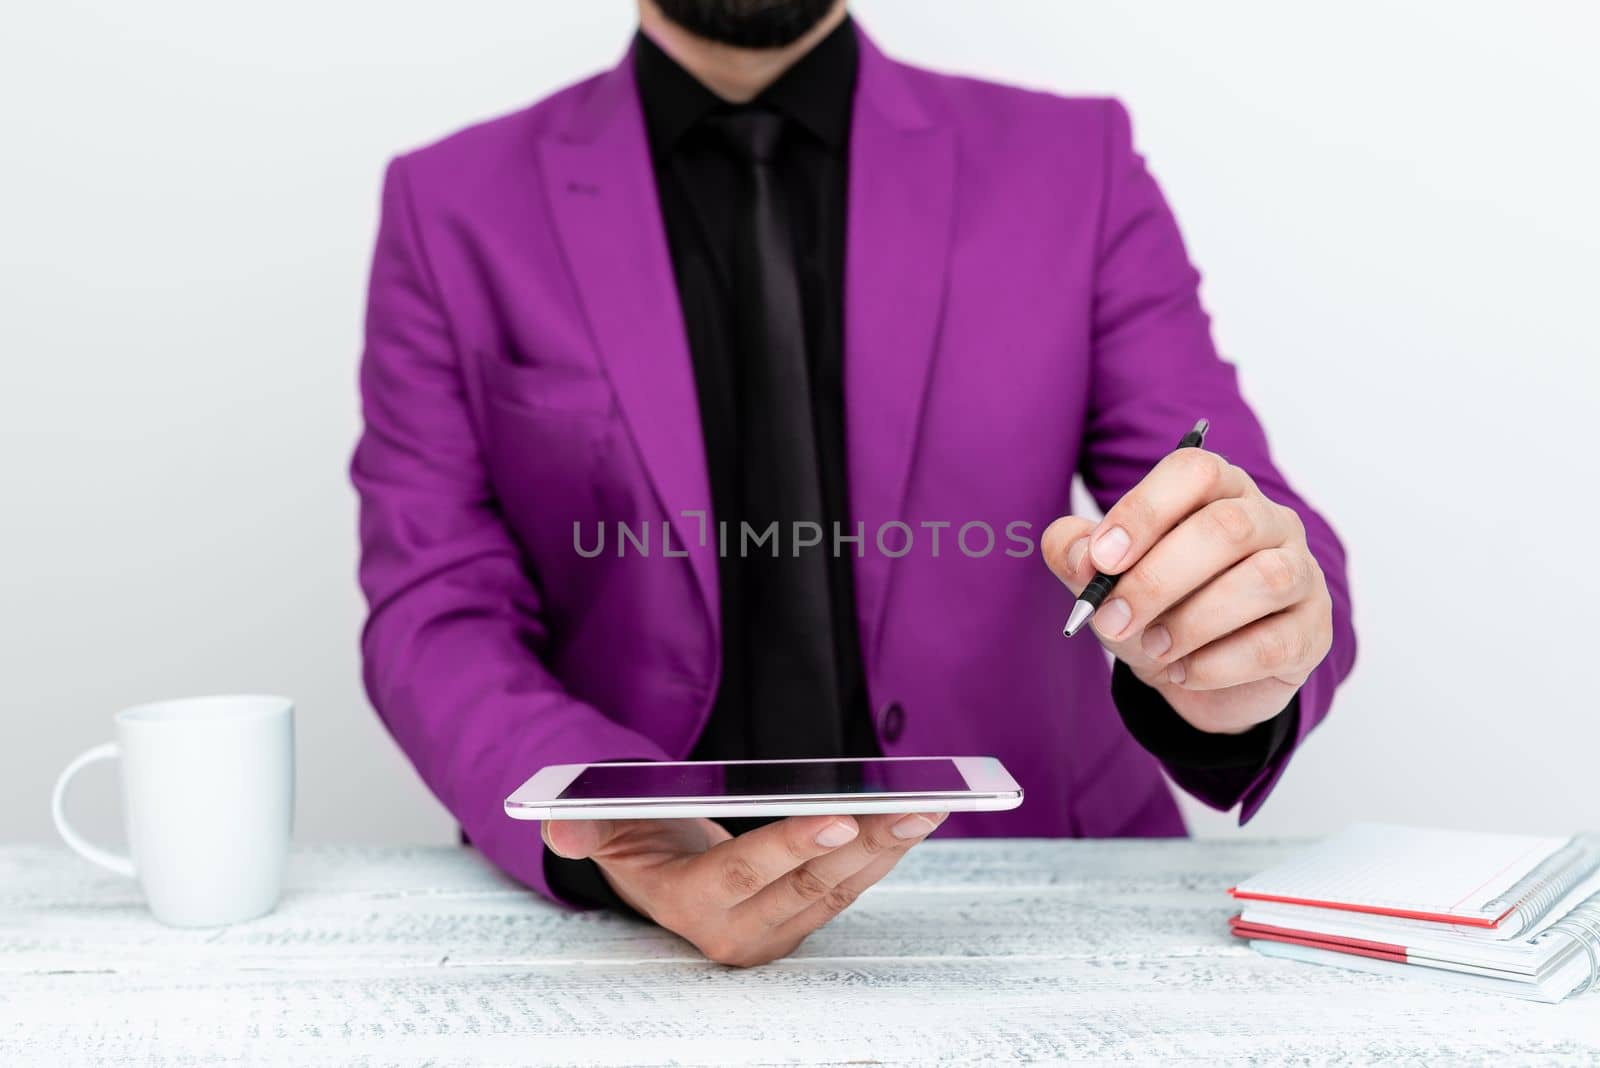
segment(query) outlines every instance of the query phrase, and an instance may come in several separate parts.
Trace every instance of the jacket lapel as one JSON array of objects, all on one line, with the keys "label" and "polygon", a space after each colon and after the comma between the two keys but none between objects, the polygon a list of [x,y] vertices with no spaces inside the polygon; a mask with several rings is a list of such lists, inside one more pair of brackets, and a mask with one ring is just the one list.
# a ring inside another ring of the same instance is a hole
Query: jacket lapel
[{"label": "jacket lapel", "polygon": [[711,502],[692,366],[658,201],[630,52],[619,66],[594,80],[564,131],[541,142],[546,194],[578,293],[623,414],[664,512],[673,526],[674,553],[686,550],[714,632],[719,623],[714,533],[710,530]]},{"label": "jacket lapel", "polygon": [[[954,140],[951,128],[924,110],[900,68],[860,34],[860,67],[852,121],[845,297],[845,398],[851,511],[867,530],[868,549],[855,560],[857,611],[869,663],[876,649],[892,561],[870,542],[881,523],[901,519],[944,295],[954,197]],[[617,67],[594,81],[563,130],[540,143],[546,194],[575,284],[622,411],[679,548],[686,549],[709,620],[720,627],[710,493],[691,361],[657,197],[630,53]]]},{"label": "jacket lapel", "polygon": [[[955,180],[953,132],[921,107],[903,71],[862,35],[851,143],[845,301],[845,379],[849,485],[852,519],[865,524],[865,551],[855,559],[857,609],[866,661],[874,662],[893,558],[877,551],[874,538],[880,524],[894,519],[910,523],[919,541],[926,536],[903,511],[914,456],[922,405],[943,307]],[[893,550],[898,535],[890,533],[885,542]]]}]

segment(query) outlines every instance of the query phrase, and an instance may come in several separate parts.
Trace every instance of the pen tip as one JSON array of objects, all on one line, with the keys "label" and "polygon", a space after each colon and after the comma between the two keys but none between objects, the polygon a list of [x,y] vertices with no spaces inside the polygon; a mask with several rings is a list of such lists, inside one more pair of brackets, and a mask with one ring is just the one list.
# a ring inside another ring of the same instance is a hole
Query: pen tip
[{"label": "pen tip", "polygon": [[1073,606],[1063,631],[1063,636],[1072,637],[1079,631],[1092,615],[1094,611],[1094,605],[1087,601],[1079,599]]}]

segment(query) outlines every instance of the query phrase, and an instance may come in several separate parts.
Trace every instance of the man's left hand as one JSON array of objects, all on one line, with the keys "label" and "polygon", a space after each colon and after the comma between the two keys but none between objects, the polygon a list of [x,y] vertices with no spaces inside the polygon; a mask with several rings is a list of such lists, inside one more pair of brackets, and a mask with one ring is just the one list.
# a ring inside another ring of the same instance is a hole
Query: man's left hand
[{"label": "man's left hand", "polygon": [[1044,534],[1040,548],[1053,573],[1077,595],[1098,571],[1121,576],[1114,590],[1094,615],[1092,625],[1103,645],[1195,728],[1211,733],[1241,733],[1279,713],[1330,649],[1332,637],[1332,606],[1324,575],[1307,545],[1304,528],[1296,512],[1269,500],[1243,470],[1200,448],[1184,448],[1167,456],[1098,522],[1070,515],[1054,521]]}]

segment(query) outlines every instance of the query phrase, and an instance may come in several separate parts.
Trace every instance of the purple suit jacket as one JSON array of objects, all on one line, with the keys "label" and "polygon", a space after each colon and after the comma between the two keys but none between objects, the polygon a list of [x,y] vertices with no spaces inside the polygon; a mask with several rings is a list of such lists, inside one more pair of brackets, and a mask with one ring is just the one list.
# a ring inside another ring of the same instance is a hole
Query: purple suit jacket
[{"label": "purple suit jacket", "polygon": [[[367,689],[380,715],[433,791],[499,867],[546,894],[537,826],[506,818],[501,800],[541,765],[566,762],[683,758],[707,719],[720,672],[715,540],[700,537],[711,507],[693,376],[630,60],[543,101],[397,159],[388,167],[372,275],[361,383],[366,425],[351,467],[361,501],[361,580],[371,608],[362,641]],[[1269,496],[1298,510],[1334,595],[1333,651],[1301,690],[1300,738],[1323,718],[1355,655],[1343,554],[1334,534],[1278,473],[1230,365],[1218,359],[1176,224],[1132,145],[1128,117],[1115,101],[1058,97],[923,71],[889,60],[863,37],[850,152],[845,309],[845,390],[850,511],[868,537],[853,565],[867,688],[885,754],[997,754],[1026,789],[1026,803],[1013,813],[952,815],[940,833],[973,836],[1181,835],[1183,826],[1154,759],[1128,736],[1110,699],[1108,659],[1094,640],[1063,641],[1060,629],[1072,599],[1036,554],[1008,556],[1007,524],[1026,521],[1032,540],[1069,505],[1075,472],[1104,507],[1136,483],[1200,414],[1213,420],[1208,445],[1249,471]],[[653,553],[580,557],[573,538],[619,522],[654,528]],[[912,527],[913,549],[897,558],[876,550],[873,533],[892,520]],[[987,556],[962,553],[954,535],[967,522],[986,522],[999,539]],[[1243,795],[1245,818],[1259,807],[1288,760],[1287,748]],[[671,526],[676,558],[661,555],[662,522]],[[926,523],[946,522],[937,556]]]}]

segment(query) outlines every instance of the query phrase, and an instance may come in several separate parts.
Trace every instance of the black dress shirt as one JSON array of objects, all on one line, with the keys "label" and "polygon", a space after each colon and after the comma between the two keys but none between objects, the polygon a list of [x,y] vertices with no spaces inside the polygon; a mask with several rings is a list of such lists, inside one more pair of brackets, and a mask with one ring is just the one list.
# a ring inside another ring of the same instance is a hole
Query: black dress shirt
[{"label": "black dress shirt", "polygon": [[[825,522],[849,530],[844,433],[843,354],[843,290],[848,152],[858,48],[855,29],[848,18],[748,105],[730,105],[701,84],[641,33],[635,39],[634,61],[660,203],[695,374],[713,508],[717,516],[740,515],[735,390],[739,360],[750,358],[736,343],[730,267],[741,186],[740,163],[707,128],[706,119],[747,106],[775,111],[787,120],[775,165],[789,207],[802,297],[805,339]],[[1292,733],[1298,705],[1241,736],[1210,735],[1193,728],[1119,662],[1113,674],[1113,700],[1139,743],[1169,764],[1181,784],[1234,784],[1241,793]],[[706,728],[691,754],[692,760],[797,756],[752,751],[747,723],[762,711],[747,704],[746,628],[739,624],[750,575],[735,551],[719,554],[718,573],[722,619],[722,674]],[[826,552],[842,724],[819,724],[808,757],[880,755],[868,708],[856,621],[850,553],[836,553]],[[566,861],[546,852],[551,887],[573,900],[625,908],[591,862]],[[727,821],[734,834],[748,826],[742,821]]]},{"label": "black dress shirt", "polygon": [[[663,219],[693,363],[714,514],[732,520],[745,514],[738,463],[742,462],[736,398],[741,361],[753,358],[737,342],[733,308],[735,241],[746,168],[707,121],[741,108],[762,108],[786,120],[773,165],[787,205],[802,305],[814,440],[793,442],[792,448],[815,450],[820,477],[825,535],[848,519],[845,481],[842,317],[847,158],[858,48],[855,32],[846,20],[748,105],[730,106],[692,77],[643,34],[636,39],[635,64]],[[837,686],[836,723],[814,723],[803,752],[754,752],[749,721],[763,711],[750,705],[751,672],[760,668],[747,643],[762,640],[746,622],[763,576],[758,563],[734,549],[718,554],[723,669],[710,717],[691,759],[880,756],[867,705],[857,631],[850,554],[834,554],[827,535],[822,545],[808,550],[825,560]],[[737,528],[730,528],[729,545],[736,546]]]}]

